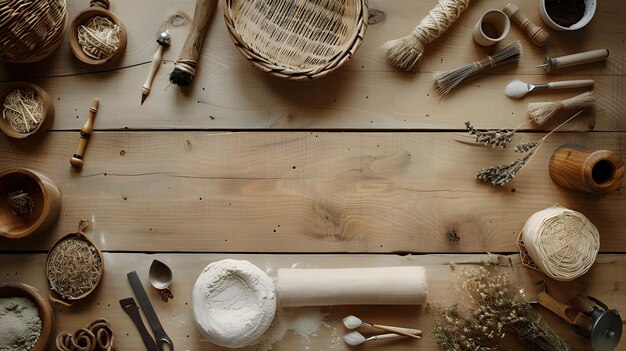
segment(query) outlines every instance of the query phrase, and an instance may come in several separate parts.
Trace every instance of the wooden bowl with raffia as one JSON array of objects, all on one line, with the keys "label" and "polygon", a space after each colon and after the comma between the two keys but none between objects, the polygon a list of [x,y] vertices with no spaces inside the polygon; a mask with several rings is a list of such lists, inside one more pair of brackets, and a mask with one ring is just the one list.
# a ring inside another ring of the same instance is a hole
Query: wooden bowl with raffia
[{"label": "wooden bowl with raffia", "polygon": [[10,84],[5,90],[0,93],[0,109],[2,109],[7,95],[17,89],[29,89],[35,92],[35,93],[43,104],[43,116],[36,128],[26,133],[22,133],[16,130],[0,115],[0,129],[8,136],[15,139],[21,139],[26,138],[40,132],[47,130],[51,125],[54,119],[55,113],[52,101],[48,93],[44,89],[37,85],[26,81],[18,81]]},{"label": "wooden bowl with raffia", "polygon": [[21,297],[26,297],[33,301],[38,310],[41,323],[41,332],[38,340],[34,347],[29,351],[43,351],[48,350],[52,342],[54,327],[54,318],[53,309],[47,299],[43,297],[37,289],[29,285],[17,282],[10,282],[8,283],[0,283],[0,298]]},{"label": "wooden bowl with raffia", "polygon": [[344,0],[338,1],[316,0],[279,0],[269,3],[264,0],[224,0],[224,16],[229,35],[242,55],[258,68],[275,76],[293,80],[308,80],[322,77],[336,70],[348,61],[360,46],[367,27],[368,13],[367,0]]}]

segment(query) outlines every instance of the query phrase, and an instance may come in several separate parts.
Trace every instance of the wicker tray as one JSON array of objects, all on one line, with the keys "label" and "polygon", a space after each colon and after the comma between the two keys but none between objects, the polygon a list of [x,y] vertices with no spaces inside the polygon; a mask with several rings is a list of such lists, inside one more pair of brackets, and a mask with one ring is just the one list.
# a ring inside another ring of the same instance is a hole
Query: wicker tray
[{"label": "wicker tray", "polygon": [[367,24],[368,12],[367,0],[224,0],[224,17],[229,34],[235,45],[246,59],[250,60],[254,66],[277,77],[295,80],[307,80],[322,77],[339,68],[349,60],[362,43]]}]

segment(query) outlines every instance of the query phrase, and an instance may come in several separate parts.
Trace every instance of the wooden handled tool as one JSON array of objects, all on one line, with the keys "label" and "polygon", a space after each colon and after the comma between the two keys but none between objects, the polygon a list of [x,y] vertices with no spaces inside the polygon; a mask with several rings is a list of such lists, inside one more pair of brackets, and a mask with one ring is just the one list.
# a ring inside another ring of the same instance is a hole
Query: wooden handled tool
[{"label": "wooden handled tool", "polygon": [[84,162],[83,158],[87,143],[92,133],[94,120],[99,106],[99,99],[94,98],[91,106],[89,110],[89,115],[88,119],[82,127],[80,133],[80,139],[78,147],[75,153],[71,159],[70,164],[74,167],[79,169],[83,166]]},{"label": "wooden handled tool", "polygon": [[174,70],[170,76],[171,83],[181,86],[189,85],[196,72],[201,49],[203,45],[204,38],[218,0],[197,0],[193,18],[190,29],[178,60],[176,61]]},{"label": "wooden handled tool", "polygon": [[164,48],[169,47],[170,43],[170,36],[168,32],[162,32],[156,40],[159,46],[156,52],[153,56],[150,66],[148,76],[142,88],[142,92],[141,105],[143,103],[150,92],[152,83],[158,69],[161,63],[162,55]]},{"label": "wooden handled tool", "polygon": [[520,11],[519,7],[514,4],[510,3],[505,6],[503,11],[508,17],[518,24],[521,28],[528,36],[532,43],[539,47],[544,46],[549,38],[549,33],[544,29],[533,22]]},{"label": "wooden handled tool", "polygon": [[596,50],[588,51],[570,55],[553,58],[545,57],[545,63],[535,66],[535,68],[545,68],[546,72],[549,72],[554,69],[567,67],[606,60],[609,55],[609,49],[600,49]]}]

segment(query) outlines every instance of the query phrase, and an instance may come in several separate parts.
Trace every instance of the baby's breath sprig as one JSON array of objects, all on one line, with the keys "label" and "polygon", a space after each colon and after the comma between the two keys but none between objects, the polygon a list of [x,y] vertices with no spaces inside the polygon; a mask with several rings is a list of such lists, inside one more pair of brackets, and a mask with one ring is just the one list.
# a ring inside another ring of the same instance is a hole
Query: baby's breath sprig
[{"label": "baby's breath sprig", "polygon": [[516,130],[501,129],[499,130],[478,130],[468,121],[465,122],[466,129],[470,135],[475,136],[476,142],[483,144],[486,146],[490,146],[493,148],[505,148],[512,140],[512,136],[515,134]]},{"label": "baby's breath sprig", "polygon": [[455,305],[445,308],[439,305],[437,309],[437,316],[435,320],[435,326],[431,334],[441,349],[448,351],[504,351],[504,349],[496,340],[502,338],[503,334],[498,333],[484,325],[482,325],[476,320],[471,317],[465,318],[459,314],[458,306]]}]

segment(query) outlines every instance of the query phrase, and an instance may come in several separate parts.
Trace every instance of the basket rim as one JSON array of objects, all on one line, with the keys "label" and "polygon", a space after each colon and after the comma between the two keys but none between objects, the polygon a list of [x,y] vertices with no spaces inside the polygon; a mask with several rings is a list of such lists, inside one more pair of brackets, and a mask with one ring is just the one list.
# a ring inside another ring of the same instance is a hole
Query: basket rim
[{"label": "basket rim", "polygon": [[223,3],[223,10],[225,22],[229,36],[240,53],[256,67],[261,70],[278,77],[293,80],[312,80],[326,75],[336,70],[348,61],[360,46],[362,44],[364,35],[368,25],[368,0],[355,0],[360,2],[361,8],[357,20],[357,24],[350,38],[348,46],[337,54],[329,61],[325,64],[307,69],[294,69],[280,66],[260,55],[245,42],[238,32],[235,26],[231,11],[234,1],[246,1],[244,0],[225,0]]}]

